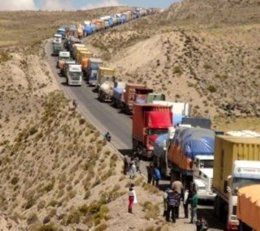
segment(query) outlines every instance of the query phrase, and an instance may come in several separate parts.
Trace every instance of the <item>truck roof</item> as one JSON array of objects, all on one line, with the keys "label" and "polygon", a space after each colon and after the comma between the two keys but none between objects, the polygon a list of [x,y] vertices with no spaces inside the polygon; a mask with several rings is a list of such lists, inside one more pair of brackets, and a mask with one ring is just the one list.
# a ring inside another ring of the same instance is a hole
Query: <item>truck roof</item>
[{"label": "truck roof", "polygon": [[75,64],[70,64],[69,67],[69,72],[81,72],[81,65]]},{"label": "truck roof", "polygon": [[214,160],[214,156],[212,155],[196,155],[196,159],[209,160]]},{"label": "truck roof", "polygon": [[116,68],[108,67],[99,67],[100,71],[101,70],[114,71],[115,69]]},{"label": "truck roof", "polygon": [[252,144],[260,144],[260,138],[254,137],[237,137],[235,136],[221,135],[216,136],[222,139],[231,143],[235,143]]},{"label": "truck roof", "polygon": [[227,135],[238,137],[260,137],[260,132],[257,132],[249,130],[243,130],[239,131],[230,131],[226,132],[226,136]]},{"label": "truck roof", "polygon": [[54,36],[56,38],[62,38],[62,35],[57,33],[55,33]]},{"label": "truck roof", "polygon": [[93,63],[98,63],[102,64],[103,63],[102,59],[98,58],[90,58],[89,61]]},{"label": "truck roof", "polygon": [[59,57],[63,57],[66,58],[70,57],[70,53],[66,51],[60,51],[59,53]]}]

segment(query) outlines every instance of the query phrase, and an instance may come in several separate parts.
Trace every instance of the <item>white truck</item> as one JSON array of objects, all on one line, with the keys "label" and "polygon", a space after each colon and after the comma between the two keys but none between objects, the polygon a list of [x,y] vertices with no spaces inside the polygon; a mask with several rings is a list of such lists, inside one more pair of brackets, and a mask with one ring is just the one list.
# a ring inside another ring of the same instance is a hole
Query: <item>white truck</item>
[{"label": "white truck", "polygon": [[69,86],[81,86],[82,84],[82,74],[81,65],[75,64],[70,64],[66,70],[66,81]]},{"label": "white truck", "polygon": [[193,167],[193,183],[197,190],[198,197],[200,201],[211,201],[213,202],[216,196],[212,189],[213,173],[213,166],[214,156],[210,155],[197,155],[194,160]]}]

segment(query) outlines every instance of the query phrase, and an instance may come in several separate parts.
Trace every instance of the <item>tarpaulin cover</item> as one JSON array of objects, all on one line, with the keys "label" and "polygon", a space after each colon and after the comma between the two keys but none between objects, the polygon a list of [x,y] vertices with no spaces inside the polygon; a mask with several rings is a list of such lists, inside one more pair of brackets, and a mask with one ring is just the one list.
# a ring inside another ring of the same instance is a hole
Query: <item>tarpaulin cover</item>
[{"label": "tarpaulin cover", "polygon": [[163,133],[165,134],[161,134],[157,136],[157,138],[154,143],[154,152],[156,155],[157,156],[161,156],[163,155],[165,150],[164,149],[166,140],[168,139],[168,133]]},{"label": "tarpaulin cover", "polygon": [[113,97],[119,100],[121,100],[121,97],[123,93],[124,89],[122,88],[113,88]]},{"label": "tarpaulin cover", "polygon": [[239,189],[238,194],[238,198],[237,215],[240,220],[241,220],[253,229],[257,231],[260,231],[260,185],[258,184],[256,185],[252,185],[243,187]]},{"label": "tarpaulin cover", "polygon": [[175,142],[179,145],[182,150],[182,153],[189,158],[193,159],[197,155],[213,155],[214,153],[215,138],[215,134],[214,131],[208,129],[198,128],[184,128],[180,132],[176,133],[175,138],[174,136],[173,142]]},{"label": "tarpaulin cover", "polygon": [[170,128],[168,127],[172,126],[172,114],[168,112],[156,111],[149,111],[151,112],[147,112],[148,120],[148,127],[153,129],[154,128],[162,129],[166,128]]}]

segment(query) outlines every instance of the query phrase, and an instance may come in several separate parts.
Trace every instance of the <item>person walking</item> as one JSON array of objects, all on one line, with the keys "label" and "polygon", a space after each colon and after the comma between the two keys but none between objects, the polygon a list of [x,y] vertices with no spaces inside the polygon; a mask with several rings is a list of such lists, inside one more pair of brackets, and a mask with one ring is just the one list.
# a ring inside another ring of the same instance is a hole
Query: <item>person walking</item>
[{"label": "person walking", "polygon": [[196,222],[197,218],[197,212],[198,198],[197,191],[194,187],[193,192],[193,194],[191,200],[191,218],[190,223],[194,224],[192,223]]},{"label": "person walking", "polygon": [[159,182],[161,179],[161,175],[160,171],[157,166],[153,169],[152,182],[152,184],[156,186],[157,187],[159,187]]},{"label": "person walking", "polygon": [[137,204],[136,193],[134,189],[134,184],[131,184],[129,188],[128,195],[128,211],[129,213],[133,213],[133,205],[135,201],[135,199]]},{"label": "person walking", "polygon": [[190,190],[189,190],[186,188],[183,193],[183,204],[184,214],[185,218],[188,218],[188,211],[190,196]]},{"label": "person walking", "polygon": [[[175,189],[178,194],[179,194],[180,197],[180,199],[183,192],[183,185],[181,181],[178,179],[180,179],[178,175],[176,179],[172,184],[172,188],[174,191]],[[175,213],[176,211],[176,218],[179,218],[179,206],[177,207]]]},{"label": "person walking", "polygon": [[124,159],[124,173],[126,176],[129,170],[130,161],[128,156],[125,156]]},{"label": "person walking", "polygon": [[164,193],[163,196],[163,210],[164,208],[163,216],[166,217],[167,211],[167,202],[168,192],[169,192],[171,188],[169,186]]},{"label": "person walking", "polygon": [[148,179],[147,183],[150,184],[152,183],[153,173],[153,163],[150,163],[148,167],[147,165],[147,179],[148,177],[147,181]]},{"label": "person walking", "polygon": [[141,175],[140,164],[140,160],[138,156],[136,156],[134,160],[136,167],[136,171],[140,173]]},{"label": "person walking", "polygon": [[130,179],[134,179],[136,175],[136,166],[133,160],[130,162],[129,174],[130,178]]},{"label": "person walking", "polygon": [[177,207],[180,200],[180,197],[177,191],[176,190],[174,191],[171,189],[170,188],[167,192],[167,204],[166,221],[170,222],[170,216],[171,218],[173,223],[177,222],[176,221],[176,212],[175,214],[176,207]]}]

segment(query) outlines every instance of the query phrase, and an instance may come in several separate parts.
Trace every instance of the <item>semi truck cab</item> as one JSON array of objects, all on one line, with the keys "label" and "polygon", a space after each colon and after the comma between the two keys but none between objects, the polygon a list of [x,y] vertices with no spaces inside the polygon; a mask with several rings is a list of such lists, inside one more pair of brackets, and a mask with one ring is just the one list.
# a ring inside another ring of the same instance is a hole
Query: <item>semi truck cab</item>
[{"label": "semi truck cab", "polygon": [[67,80],[67,84],[70,85],[77,86],[81,86],[82,82],[82,76],[81,65],[74,64],[70,64],[72,65],[69,65],[66,73]]}]

